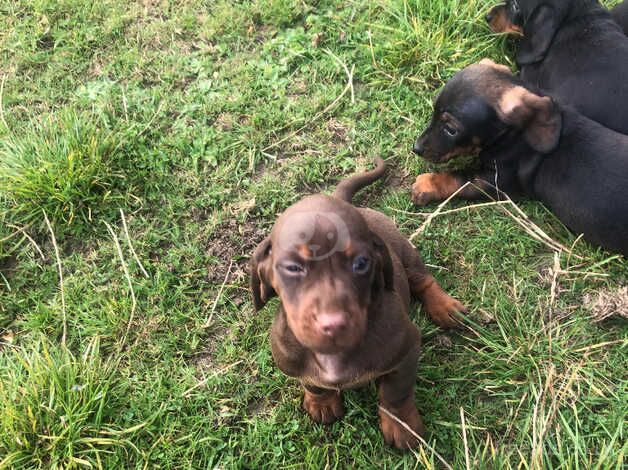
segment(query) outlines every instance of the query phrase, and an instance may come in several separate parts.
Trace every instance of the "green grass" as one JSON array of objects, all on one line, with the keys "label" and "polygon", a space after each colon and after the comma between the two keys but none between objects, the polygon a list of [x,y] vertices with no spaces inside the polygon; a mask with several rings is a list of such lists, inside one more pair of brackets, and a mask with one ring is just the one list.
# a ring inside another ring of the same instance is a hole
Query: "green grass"
[{"label": "green grass", "polygon": [[[281,211],[303,195],[331,189],[342,177],[368,167],[376,155],[387,158],[390,178],[358,196],[358,202],[388,213],[408,237],[422,225],[433,206],[418,211],[410,202],[409,187],[415,175],[432,168],[409,152],[415,137],[429,119],[434,93],[460,68],[485,56],[509,64],[513,48],[504,38],[493,36],[482,22],[489,0],[317,0],[86,2],[82,0],[0,1],[0,184],[0,468],[347,468],[441,468],[436,452],[454,468],[487,468],[619,469],[625,467],[627,398],[628,332],[624,319],[594,323],[584,297],[619,288],[628,282],[627,262],[579,240],[537,202],[523,202],[521,207],[541,229],[582,258],[559,255],[560,270],[556,275],[554,251],[535,240],[495,205],[440,215],[414,243],[443,286],[470,307],[471,331],[454,333],[439,331],[414,304],[411,318],[424,332],[424,348],[417,375],[416,401],[428,428],[429,448],[405,455],[384,446],[378,427],[374,388],[346,392],[347,417],[328,427],[313,424],[300,409],[300,386],[274,367],[267,337],[276,301],[255,315],[247,290],[247,259]],[[54,246],[43,213],[51,219],[64,278],[61,291]],[[344,64],[354,75],[349,89]],[[61,344],[66,314],[67,345]],[[115,231],[120,252],[106,225]]]},{"label": "green grass", "polygon": [[114,143],[94,122],[96,116],[87,114],[79,116],[67,111],[48,117],[44,123],[30,125],[22,135],[8,135],[0,147],[0,184],[3,188],[3,197],[7,199],[8,217],[22,225],[36,225],[42,218],[42,211],[76,231],[80,231],[84,226],[99,216],[101,211],[110,205],[117,206],[123,198],[113,190],[118,180],[123,179],[123,174],[114,170],[109,162],[114,152]]},{"label": "green grass", "polygon": [[128,451],[137,451],[129,439],[142,425],[120,431],[115,424],[116,415],[124,410],[124,405],[119,398],[125,392],[114,372],[114,366],[100,357],[98,336],[86,343],[79,359],[67,350],[44,339],[33,344],[31,350],[26,354],[18,348],[2,355],[2,381],[0,387],[0,398],[5,406],[1,415],[2,429],[2,448],[11,451],[4,456],[3,465],[12,467],[27,466],[56,467],[88,466],[89,462],[101,462],[115,447]]}]

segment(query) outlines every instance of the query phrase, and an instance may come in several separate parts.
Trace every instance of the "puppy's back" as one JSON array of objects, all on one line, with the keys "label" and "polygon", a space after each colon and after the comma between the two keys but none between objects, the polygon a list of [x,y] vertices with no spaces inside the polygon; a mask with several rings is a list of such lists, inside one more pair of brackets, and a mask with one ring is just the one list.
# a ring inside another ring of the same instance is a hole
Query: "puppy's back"
[{"label": "puppy's back", "polygon": [[623,30],[624,34],[628,35],[628,0],[627,0],[622,3],[618,5],[611,10],[611,14],[614,20]]}]

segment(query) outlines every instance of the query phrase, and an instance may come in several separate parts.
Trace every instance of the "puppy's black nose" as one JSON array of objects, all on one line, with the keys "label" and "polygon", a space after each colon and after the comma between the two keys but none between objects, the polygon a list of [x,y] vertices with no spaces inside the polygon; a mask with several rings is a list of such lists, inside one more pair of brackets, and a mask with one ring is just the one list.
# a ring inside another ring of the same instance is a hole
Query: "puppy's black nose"
[{"label": "puppy's black nose", "polygon": [[413,147],[413,152],[418,155],[422,155],[423,153],[424,147],[420,139],[416,141]]}]

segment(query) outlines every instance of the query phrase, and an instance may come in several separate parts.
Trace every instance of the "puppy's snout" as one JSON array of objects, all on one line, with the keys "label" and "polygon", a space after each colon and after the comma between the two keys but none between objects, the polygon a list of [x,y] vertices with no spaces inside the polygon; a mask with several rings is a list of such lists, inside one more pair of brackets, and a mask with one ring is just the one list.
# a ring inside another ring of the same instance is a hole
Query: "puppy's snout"
[{"label": "puppy's snout", "polygon": [[418,155],[422,155],[424,151],[424,148],[423,141],[420,137],[419,139],[417,139],[413,147],[413,152]]},{"label": "puppy's snout", "polygon": [[318,315],[316,321],[322,333],[327,336],[332,337],[342,334],[347,328],[348,322],[345,314],[341,312],[330,312],[326,313],[322,313]]},{"label": "puppy's snout", "polygon": [[486,14],[485,19],[487,23],[491,23],[495,17],[495,11],[496,10],[492,9]]}]

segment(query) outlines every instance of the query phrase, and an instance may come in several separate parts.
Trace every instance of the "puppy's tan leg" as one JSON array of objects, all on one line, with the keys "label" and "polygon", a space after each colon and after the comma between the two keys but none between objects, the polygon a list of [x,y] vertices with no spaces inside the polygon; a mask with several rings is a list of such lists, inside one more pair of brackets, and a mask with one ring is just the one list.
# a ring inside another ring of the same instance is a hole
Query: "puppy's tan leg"
[{"label": "puppy's tan leg", "polygon": [[409,241],[401,236],[393,234],[388,238],[392,240],[391,244],[394,248],[405,269],[411,295],[422,302],[425,310],[436,324],[444,328],[451,328],[459,325],[457,313],[466,313],[466,308],[458,301],[450,296],[440,287],[423,262],[416,249]]},{"label": "puppy's tan leg", "polygon": [[[416,350],[411,352],[404,360],[397,370],[380,378],[377,382],[380,405],[379,413],[381,430],[386,443],[400,449],[415,448],[419,442],[415,434],[424,437],[426,429],[414,403],[414,386],[418,356],[418,345]],[[403,422],[410,430],[403,425],[399,421]],[[390,416],[391,414],[400,421]]]},{"label": "puppy's tan leg", "polygon": [[420,299],[425,310],[436,324],[443,328],[453,328],[460,325],[459,313],[468,313],[463,304],[448,294],[442,289],[433,276],[426,271],[415,270],[409,277],[411,292]]},{"label": "puppy's tan leg", "polygon": [[[470,180],[460,173],[446,173],[427,173],[418,175],[412,187],[412,200],[416,205],[423,206],[433,202],[443,201],[451,196]],[[457,194],[457,197],[465,199],[476,199],[481,197],[485,194],[476,186],[482,186],[482,181],[478,178],[470,178],[474,185],[468,185]]]},{"label": "puppy's tan leg", "polygon": [[321,388],[304,385],[304,392],[303,407],[314,421],[319,423],[328,424],[332,423],[343,416],[345,412],[342,397],[340,391],[321,389]]}]

